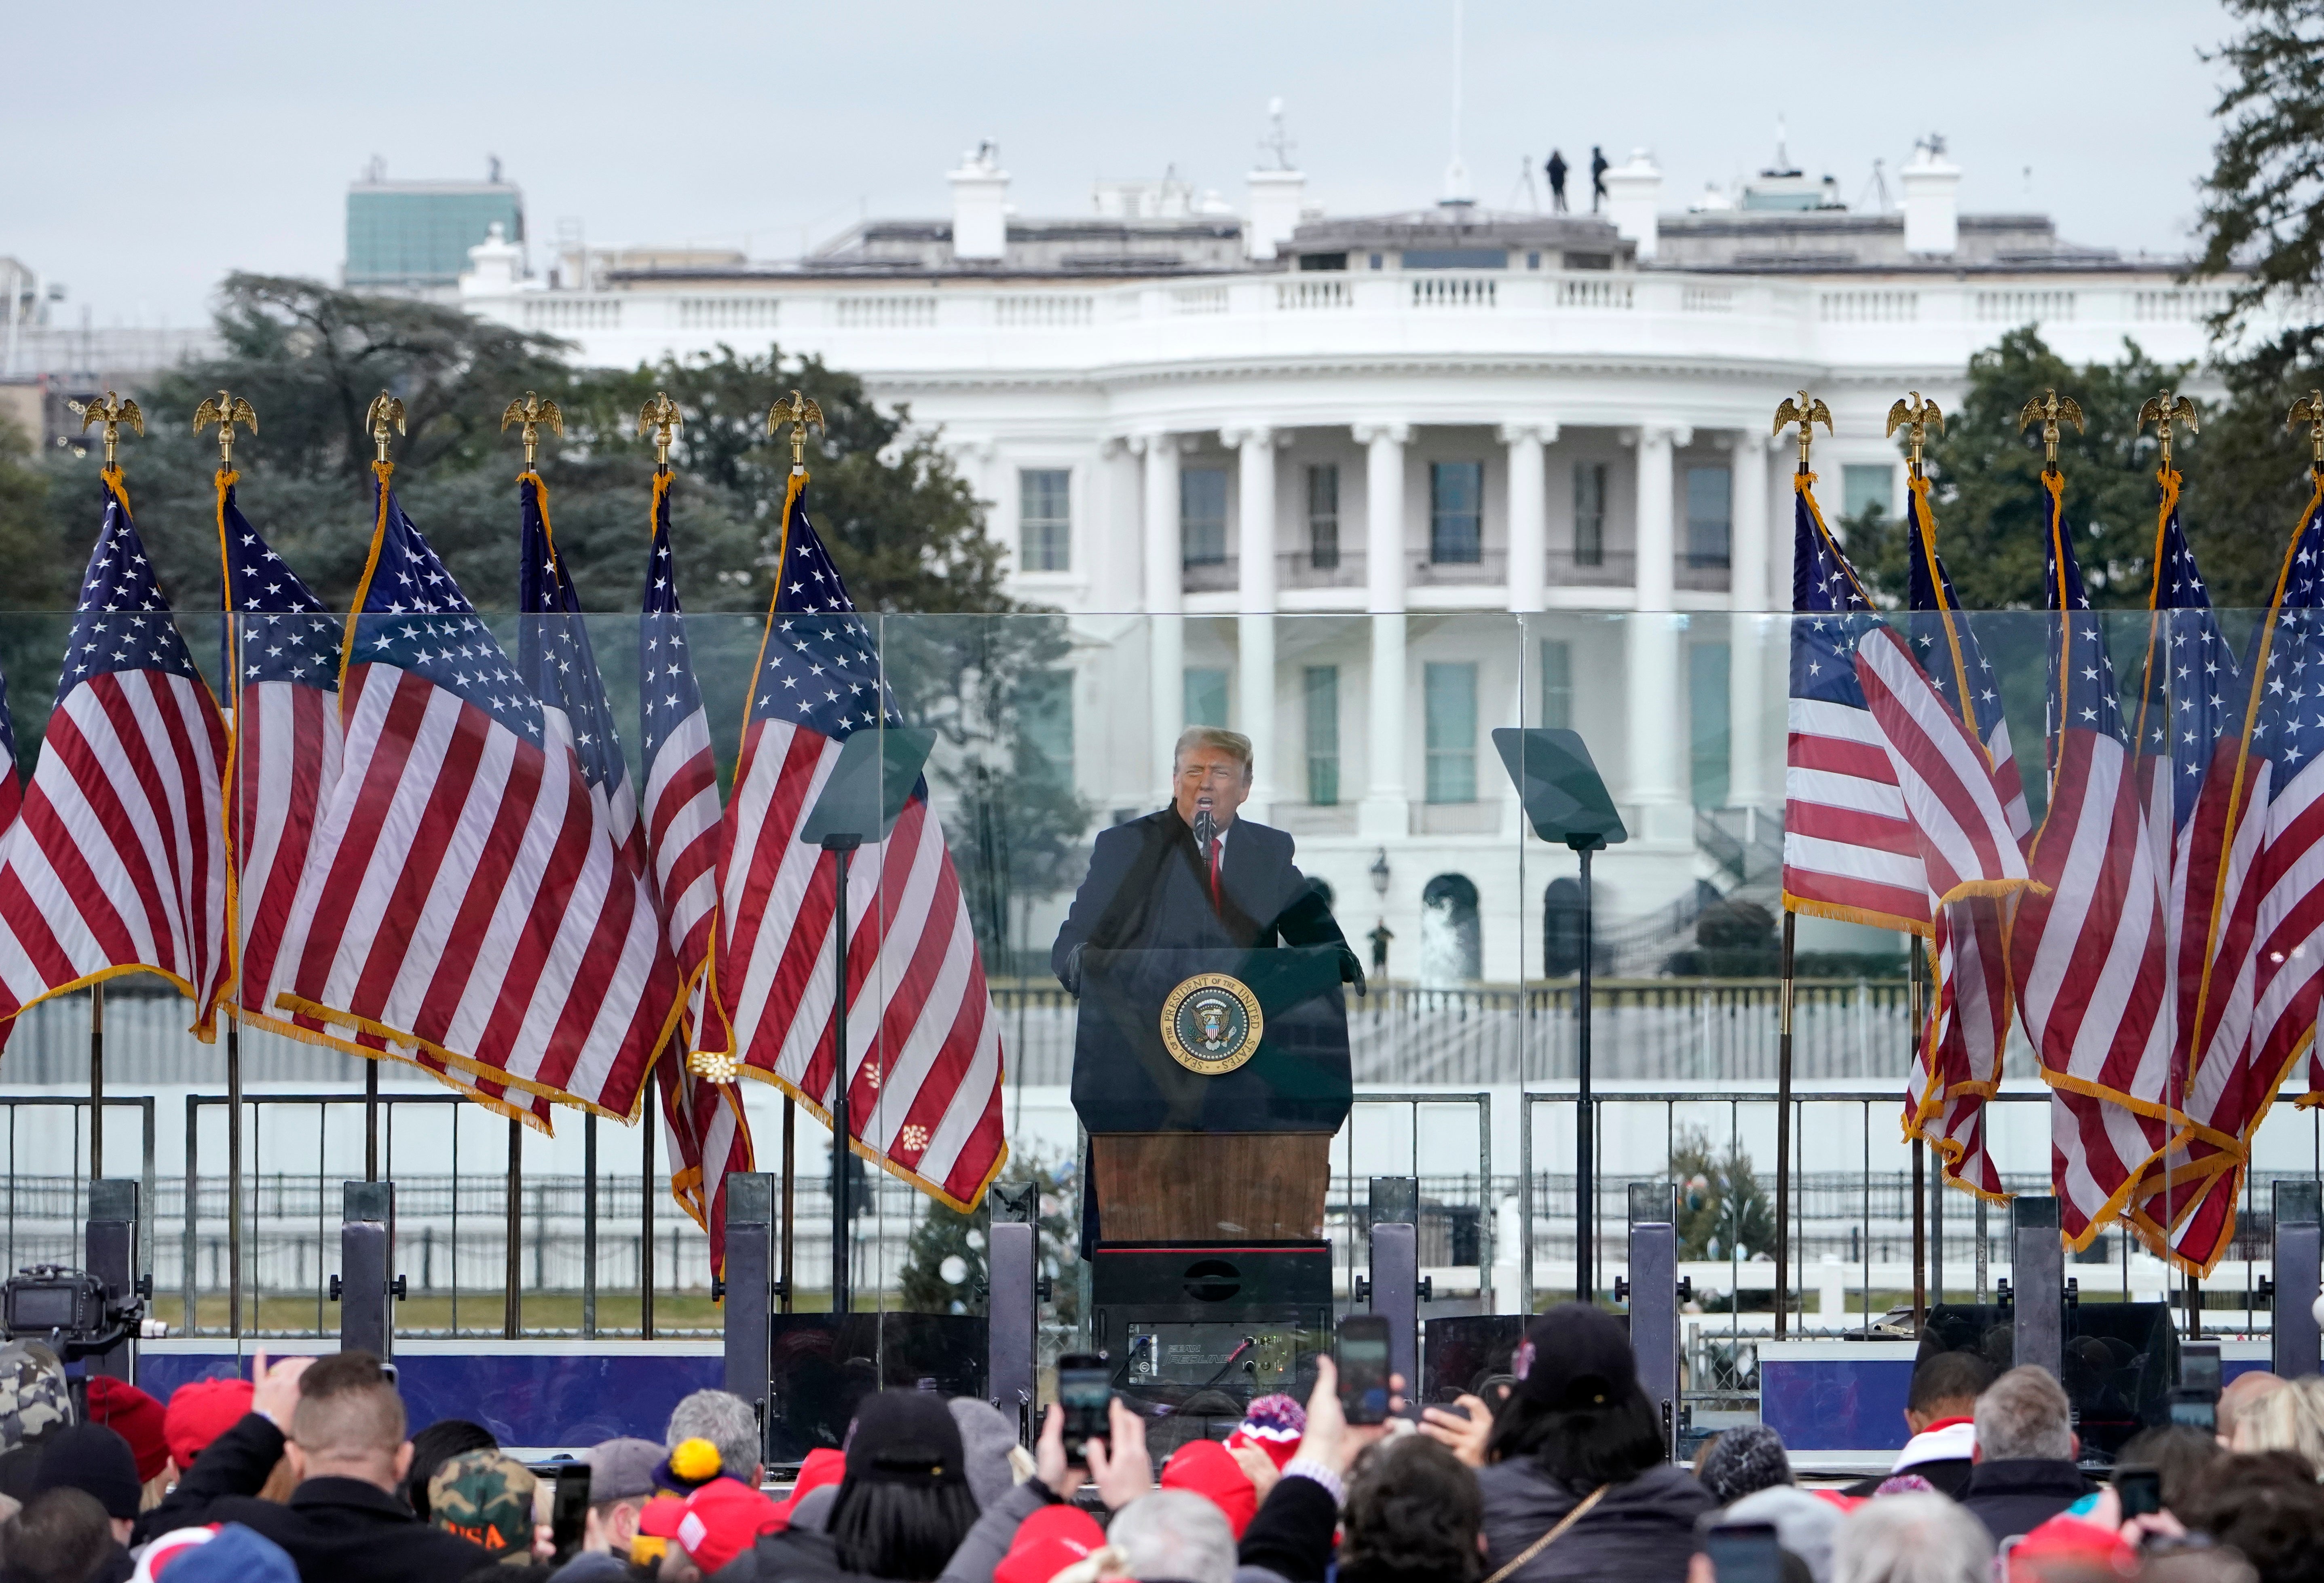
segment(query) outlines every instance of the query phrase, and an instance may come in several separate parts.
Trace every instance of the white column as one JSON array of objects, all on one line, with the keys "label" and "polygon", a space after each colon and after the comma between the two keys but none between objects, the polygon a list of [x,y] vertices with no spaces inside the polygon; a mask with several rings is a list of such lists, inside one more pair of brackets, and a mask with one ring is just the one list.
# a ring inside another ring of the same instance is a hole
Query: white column
[{"label": "white column", "polygon": [[1729,566],[1730,609],[1739,612],[1763,612],[1772,609],[1769,573],[1770,501],[1768,452],[1766,437],[1748,430],[1736,433],[1732,451],[1730,562]]},{"label": "white column", "polygon": [[1636,519],[1634,539],[1636,557],[1635,583],[1637,608],[1641,611],[1671,611],[1674,584],[1674,517],[1673,448],[1691,442],[1692,430],[1665,425],[1651,425],[1640,428],[1637,438]]},{"label": "white column", "polygon": [[1628,621],[1629,792],[1641,815],[1641,837],[1646,841],[1676,842],[1692,839],[1688,789],[1683,778],[1688,717],[1681,662],[1682,627],[1672,612],[1674,581],[1674,515],[1672,451],[1691,437],[1691,431],[1665,425],[1642,427],[1637,436],[1637,518],[1635,531],[1637,613]]},{"label": "white column", "polygon": [[1152,435],[1137,440],[1144,459],[1144,607],[1149,627],[1151,724],[1153,749],[1150,779],[1167,800],[1176,741],[1184,724],[1183,563],[1180,519],[1179,440],[1173,435]]},{"label": "white column", "polygon": [[1497,437],[1508,448],[1508,608],[1514,612],[1543,610],[1545,573],[1545,497],[1544,446],[1556,439],[1559,430],[1555,422],[1501,426]]},{"label": "white column", "polygon": [[1090,530],[1076,529],[1075,554],[1085,557],[1094,612],[1124,614],[1143,607],[1142,481],[1135,443],[1125,437],[1109,437],[1101,443],[1098,464],[1092,471]]},{"label": "white column", "polygon": [[1405,751],[1406,620],[1405,611],[1404,446],[1411,435],[1409,426],[1398,422],[1354,425],[1353,437],[1367,447],[1367,579],[1372,632],[1369,695],[1367,787],[1358,812],[1360,836],[1371,840],[1402,839],[1409,833],[1409,813],[1405,778]]},{"label": "white column", "polygon": [[1253,742],[1255,784],[1250,799],[1253,819],[1266,823],[1282,778],[1275,752],[1276,653],[1274,618],[1277,582],[1276,521],[1277,508],[1276,433],[1263,427],[1221,431],[1222,443],[1237,448],[1239,458],[1239,599],[1238,641],[1240,729]]}]

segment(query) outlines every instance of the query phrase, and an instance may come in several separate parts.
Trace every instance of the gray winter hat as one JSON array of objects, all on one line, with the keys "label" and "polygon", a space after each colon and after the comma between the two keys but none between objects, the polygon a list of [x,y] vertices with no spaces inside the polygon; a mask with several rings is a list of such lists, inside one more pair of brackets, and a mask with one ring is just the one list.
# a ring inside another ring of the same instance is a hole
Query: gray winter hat
[{"label": "gray winter hat", "polygon": [[1789,1465],[1786,1448],[1778,1431],[1764,1424],[1742,1424],[1721,1431],[1696,1477],[1721,1507],[1758,1491],[1795,1483]]}]

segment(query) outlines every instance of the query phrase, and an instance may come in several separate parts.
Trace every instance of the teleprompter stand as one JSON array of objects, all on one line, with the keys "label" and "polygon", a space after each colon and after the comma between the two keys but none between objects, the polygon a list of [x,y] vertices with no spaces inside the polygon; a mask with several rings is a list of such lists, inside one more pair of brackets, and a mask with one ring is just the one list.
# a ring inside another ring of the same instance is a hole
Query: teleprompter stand
[{"label": "teleprompter stand", "polygon": [[[1594,1297],[1594,1118],[1592,1112],[1592,958],[1594,952],[1591,859],[1594,851],[1627,841],[1627,830],[1580,734],[1569,730],[1545,728],[1496,728],[1491,736],[1535,833],[1545,842],[1566,845],[1577,854],[1580,868],[1581,933],[1576,1016],[1577,1043],[1577,1299],[1587,1303]],[[1533,1229],[1529,1222],[1520,1233],[1529,1248]]]}]

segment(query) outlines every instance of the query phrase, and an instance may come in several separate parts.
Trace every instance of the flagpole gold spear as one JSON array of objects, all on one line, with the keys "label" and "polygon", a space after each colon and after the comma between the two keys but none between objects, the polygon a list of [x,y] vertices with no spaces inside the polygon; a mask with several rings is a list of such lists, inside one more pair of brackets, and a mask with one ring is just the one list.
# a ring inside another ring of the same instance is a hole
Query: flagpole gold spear
[{"label": "flagpole gold spear", "polygon": [[[110,389],[100,402],[68,402],[69,409],[81,419],[84,434],[92,423],[101,424],[104,452],[103,476],[109,490],[128,508],[122,474],[115,456],[120,428],[125,422],[141,437],[144,432],[143,418],[134,400],[117,397]],[[90,985],[90,1089],[89,1173],[92,1183],[104,1175],[104,1080],[103,1059],[104,983],[101,979]]]},{"label": "flagpole gold spear", "polygon": [[[1786,907],[1784,914],[1779,967],[1780,979],[1777,1119],[1775,1288],[1774,1315],[1775,1334],[1779,1339],[1786,1334],[1790,1217],[1792,1105],[1794,1063],[1792,1011],[1794,979],[1794,914]],[[1830,435],[1832,422],[1827,404],[1803,389],[1781,402],[1775,411],[1771,434],[1780,436],[1787,426],[1797,424],[1799,452],[1795,478],[1795,488],[1805,492],[1813,475],[1810,460],[1813,425],[1821,421]]]},{"label": "flagpole gold spear", "polygon": [[[364,421],[376,448],[373,467],[379,492],[374,540],[384,524],[390,481],[393,469],[389,452],[392,436],[406,433],[406,409],[401,400],[383,389],[367,408]],[[379,1181],[379,1056],[366,1061],[364,1097],[365,1182]],[[349,652],[354,650],[354,620],[351,615],[347,638]]]},{"label": "flagpole gold spear", "polygon": [[[237,477],[231,462],[237,425],[254,436],[259,424],[251,403],[223,390],[198,403],[191,422],[196,436],[214,423],[222,459],[216,478],[217,512],[221,554],[222,597],[230,675],[226,678],[233,706],[232,725],[237,736],[242,721],[242,674],[239,642],[233,606],[224,512],[227,492]],[[228,1237],[228,1334],[238,1339],[242,1333],[242,1078],[239,1045],[239,1019],[230,1005],[224,1019],[227,1098]],[[238,862],[247,833],[242,826],[243,799],[234,798],[235,847],[228,861]]]}]

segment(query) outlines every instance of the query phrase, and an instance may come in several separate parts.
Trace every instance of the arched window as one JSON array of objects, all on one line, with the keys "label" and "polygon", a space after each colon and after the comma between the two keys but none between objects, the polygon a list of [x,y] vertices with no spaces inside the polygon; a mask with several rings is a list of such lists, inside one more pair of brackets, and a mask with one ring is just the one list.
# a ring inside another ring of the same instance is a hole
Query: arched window
[{"label": "arched window", "polygon": [[1581,965],[1582,943],[1582,908],[1581,886],[1576,879],[1566,877],[1551,880],[1543,897],[1543,930],[1544,977],[1554,979],[1576,975]]},{"label": "arched window", "polygon": [[1428,881],[1422,893],[1423,907],[1419,981],[1424,987],[1446,988],[1481,978],[1481,944],[1477,887],[1463,875],[1443,873]]}]

